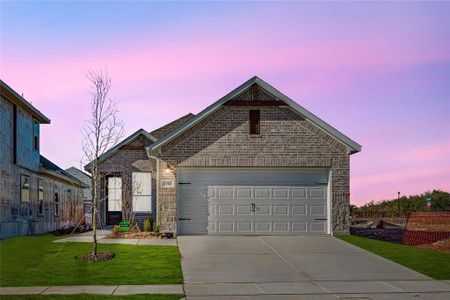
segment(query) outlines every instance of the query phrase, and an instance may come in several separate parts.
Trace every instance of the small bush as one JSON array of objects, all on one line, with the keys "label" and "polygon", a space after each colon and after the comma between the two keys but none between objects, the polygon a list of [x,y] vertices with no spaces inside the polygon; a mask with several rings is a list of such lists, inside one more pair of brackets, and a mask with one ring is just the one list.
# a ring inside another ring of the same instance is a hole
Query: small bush
[{"label": "small bush", "polygon": [[160,227],[161,226],[157,225],[155,226],[153,231],[156,236],[159,236],[160,234]]},{"label": "small bush", "polygon": [[144,230],[144,231],[148,232],[152,232],[154,227],[154,222],[153,217],[152,215],[148,215],[150,216],[145,220],[144,221],[144,226],[143,224]]}]

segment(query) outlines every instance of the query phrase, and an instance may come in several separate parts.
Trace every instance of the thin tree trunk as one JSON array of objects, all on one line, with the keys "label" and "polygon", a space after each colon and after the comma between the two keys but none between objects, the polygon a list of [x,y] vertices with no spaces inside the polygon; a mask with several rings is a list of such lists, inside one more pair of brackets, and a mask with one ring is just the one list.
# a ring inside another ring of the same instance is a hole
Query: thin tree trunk
[{"label": "thin tree trunk", "polygon": [[[95,205],[94,203],[93,218],[93,253],[92,253],[95,257],[97,254],[97,236],[96,232],[97,228],[96,220],[97,216],[97,210]],[[93,202],[96,203],[96,201]]]},{"label": "thin tree trunk", "polygon": [[[92,221],[93,233],[93,251],[92,253],[95,257],[97,254],[97,208],[96,210],[97,202],[97,189],[96,174],[95,175],[93,173],[93,217]],[[93,171],[96,173],[96,169],[94,166]]]}]

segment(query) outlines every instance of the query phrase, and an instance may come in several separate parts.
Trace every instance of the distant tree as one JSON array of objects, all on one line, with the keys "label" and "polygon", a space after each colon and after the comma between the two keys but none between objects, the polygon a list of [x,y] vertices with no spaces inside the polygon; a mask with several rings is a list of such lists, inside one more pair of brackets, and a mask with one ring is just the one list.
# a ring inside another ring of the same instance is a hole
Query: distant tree
[{"label": "distant tree", "polygon": [[111,99],[109,95],[111,87],[111,79],[106,71],[89,71],[87,77],[90,83],[91,90],[90,93],[90,115],[82,131],[83,136],[82,147],[84,158],[89,164],[92,180],[92,201],[93,217],[92,221],[93,233],[93,244],[92,255],[95,259],[97,255],[97,217],[100,201],[101,203],[100,185],[105,174],[99,173],[99,157],[109,149],[117,144],[124,134],[123,124],[118,115],[118,111],[116,103]]},{"label": "distant tree", "polygon": [[[400,215],[407,217],[411,212],[426,211],[431,211],[435,212],[444,211],[450,211],[450,194],[447,192],[439,190],[435,190],[416,195],[404,196],[399,199],[400,203]],[[389,200],[384,200],[377,202],[372,201],[360,207],[354,208],[352,209],[353,215],[359,215],[363,216],[374,215],[381,216],[382,214],[386,216],[395,216],[397,213],[397,197]],[[427,199],[431,197],[432,204],[431,208],[427,208]]]}]

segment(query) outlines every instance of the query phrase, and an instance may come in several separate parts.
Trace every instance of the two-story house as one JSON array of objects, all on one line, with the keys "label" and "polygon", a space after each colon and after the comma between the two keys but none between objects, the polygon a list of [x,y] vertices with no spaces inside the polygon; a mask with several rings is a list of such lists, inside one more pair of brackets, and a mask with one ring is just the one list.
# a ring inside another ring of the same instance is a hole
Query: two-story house
[{"label": "two-story house", "polygon": [[84,215],[83,210],[83,201],[80,193],[82,188],[87,188],[81,181],[71,175],[40,154],[40,124],[50,124],[50,119],[42,113],[4,82],[0,80],[0,197],[0,238],[20,235],[44,233],[65,225],[77,224]]}]

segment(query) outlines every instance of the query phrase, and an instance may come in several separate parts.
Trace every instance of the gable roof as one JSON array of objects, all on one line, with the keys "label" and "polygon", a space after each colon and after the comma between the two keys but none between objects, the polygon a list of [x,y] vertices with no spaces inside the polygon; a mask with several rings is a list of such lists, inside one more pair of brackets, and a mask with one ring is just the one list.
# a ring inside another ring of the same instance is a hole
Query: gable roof
[{"label": "gable roof", "polygon": [[160,138],[154,143],[148,147],[148,150],[155,150],[165,144],[202,120],[212,113],[228,101],[233,99],[249,89],[255,84],[257,85],[270,95],[283,102],[300,115],[337,139],[346,145],[350,148],[350,154],[351,154],[361,151],[361,145],[351,139],[319,118],[291,99],[258,77],[255,76],[250,79],[238,87],[203,110],[184,124],[175,130],[167,134]]},{"label": "gable roof", "polygon": [[[147,138],[153,142],[157,140],[156,138],[149,133],[143,129],[141,128],[129,136],[113,147],[104,153],[99,157],[99,164],[100,164],[117,152],[120,148],[135,140],[135,139],[141,135],[143,135]],[[92,162],[89,162],[88,164],[84,166],[84,169],[89,172],[90,172]]]},{"label": "gable roof", "polygon": [[17,105],[21,107],[31,114],[39,123],[44,124],[50,124],[50,119],[43,114],[29,102],[8,85],[4,81],[0,79],[0,94],[7,99]]},{"label": "gable roof", "polygon": [[194,114],[190,113],[189,113],[185,115],[151,132],[149,133],[152,135],[157,138],[159,138],[165,135],[178,127],[186,122],[193,117],[194,117]]},{"label": "gable roof", "polygon": [[83,171],[75,167],[71,167],[66,169],[65,170],[65,171],[74,177],[83,182],[86,183],[86,182],[91,180],[91,176]]},{"label": "gable roof", "polygon": [[[145,130],[141,128],[131,135],[126,138],[115,146],[110,149],[99,157],[99,164],[106,160],[118,151],[122,147],[135,140],[139,135],[143,135],[153,142],[157,141],[157,137],[158,138],[170,132],[183,124],[194,116],[191,112],[157,129],[149,133]],[[90,170],[91,162],[85,166],[84,169],[89,172]]]}]

